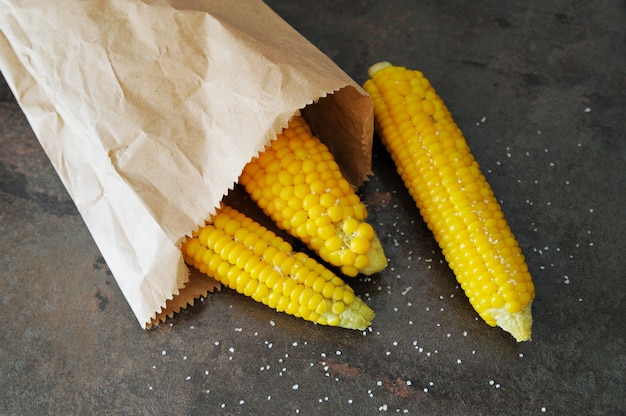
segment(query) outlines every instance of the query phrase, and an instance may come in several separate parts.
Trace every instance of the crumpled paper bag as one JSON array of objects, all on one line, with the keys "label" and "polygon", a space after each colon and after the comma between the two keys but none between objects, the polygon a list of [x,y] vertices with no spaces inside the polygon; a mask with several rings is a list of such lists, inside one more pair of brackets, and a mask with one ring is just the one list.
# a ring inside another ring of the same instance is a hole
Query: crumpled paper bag
[{"label": "crumpled paper bag", "polygon": [[208,218],[233,186],[246,163],[264,147],[299,109],[317,134],[330,146],[349,181],[356,187],[370,175],[373,122],[371,100],[355,82],[261,1],[157,0],[85,0],[0,0],[0,68],[41,144],[73,200],[120,287],[142,327],[150,326],[212,290],[216,283],[206,278],[192,279],[180,253],[180,241]]}]

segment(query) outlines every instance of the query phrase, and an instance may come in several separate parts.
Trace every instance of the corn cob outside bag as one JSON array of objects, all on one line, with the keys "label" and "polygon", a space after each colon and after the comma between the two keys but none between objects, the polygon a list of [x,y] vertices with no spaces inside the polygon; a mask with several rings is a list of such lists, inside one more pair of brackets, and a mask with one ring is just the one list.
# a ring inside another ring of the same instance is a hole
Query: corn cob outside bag
[{"label": "corn cob outside bag", "polygon": [[398,171],[461,286],[475,310],[491,326],[498,326],[510,333],[518,342],[530,340],[532,321],[531,307],[535,294],[534,285],[522,252],[487,181],[472,154],[464,137],[441,98],[421,72],[385,62],[381,62],[370,67],[364,87],[374,100],[376,129],[397,167]]}]

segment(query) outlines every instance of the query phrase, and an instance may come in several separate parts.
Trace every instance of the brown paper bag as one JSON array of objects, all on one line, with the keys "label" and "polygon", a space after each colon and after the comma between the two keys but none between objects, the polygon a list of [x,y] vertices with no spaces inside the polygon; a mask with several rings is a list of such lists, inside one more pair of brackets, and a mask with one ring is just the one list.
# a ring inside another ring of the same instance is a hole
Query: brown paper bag
[{"label": "brown paper bag", "polygon": [[260,1],[156,0],[147,1],[109,0],[68,1],[64,0],[0,0],[0,68],[39,140],[71,196],[139,322],[145,328],[209,292],[216,284],[207,278],[191,279],[180,252],[180,241],[206,219],[237,180],[245,164],[264,147],[299,109],[335,154],[348,180],[357,187],[371,173],[372,101],[344,72]]}]

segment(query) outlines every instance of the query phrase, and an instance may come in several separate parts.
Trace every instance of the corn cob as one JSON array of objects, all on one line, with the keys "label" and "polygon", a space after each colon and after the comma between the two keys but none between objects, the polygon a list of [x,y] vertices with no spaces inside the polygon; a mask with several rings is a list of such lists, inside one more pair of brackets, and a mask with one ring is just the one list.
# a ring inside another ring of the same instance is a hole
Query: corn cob
[{"label": "corn cob", "polygon": [[302,252],[293,251],[292,246],[282,238],[232,207],[223,204],[207,224],[185,240],[181,247],[185,262],[230,288],[274,309],[318,324],[363,330],[369,326],[375,313],[355,294],[350,286],[324,266]]},{"label": "corn cob", "polygon": [[461,286],[475,310],[491,326],[498,326],[511,333],[518,342],[531,339],[531,305],[535,295],[534,286],[521,250],[506,221],[500,206],[472,154],[463,135],[442,100],[422,73],[382,62],[371,67],[368,72],[370,77],[363,85],[374,101],[376,130],[395,163],[398,171]]},{"label": "corn cob", "polygon": [[325,261],[339,268],[344,275],[353,277],[360,273],[368,275],[381,271],[387,266],[387,260],[381,244],[372,226],[366,222],[367,211],[365,206],[342,174],[339,167],[329,150],[318,137],[314,136],[303,117],[296,115],[290,120],[289,124],[265,150],[245,166],[239,180],[251,197],[267,215],[273,219],[277,226],[302,241]]}]

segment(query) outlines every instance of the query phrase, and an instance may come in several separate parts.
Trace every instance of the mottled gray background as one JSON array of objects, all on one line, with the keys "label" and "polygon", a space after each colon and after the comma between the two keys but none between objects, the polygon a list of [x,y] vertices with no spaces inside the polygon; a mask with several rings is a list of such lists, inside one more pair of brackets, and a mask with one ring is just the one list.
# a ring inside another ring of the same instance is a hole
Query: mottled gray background
[{"label": "mottled gray background", "polygon": [[504,332],[478,321],[378,141],[375,146],[374,177],[360,191],[390,259],[389,269],[369,279],[351,280],[353,287],[378,314],[370,331],[364,333],[317,326],[280,314],[228,290],[211,296],[157,329],[142,331],[81,219],[6,86],[0,81],[0,350],[0,414],[231,415],[421,414],[431,415],[624,415],[625,318],[624,289],[626,118],[626,3],[616,0],[446,1],[268,1],[272,7],[361,84],[369,65],[383,59],[424,71],[447,103],[490,182],[523,249],[536,285],[533,341],[519,344]]}]

